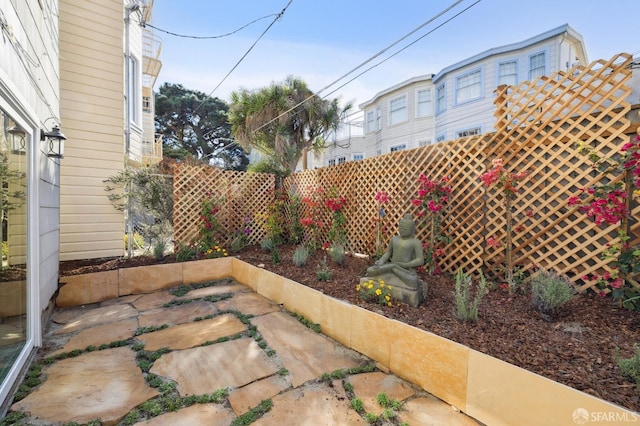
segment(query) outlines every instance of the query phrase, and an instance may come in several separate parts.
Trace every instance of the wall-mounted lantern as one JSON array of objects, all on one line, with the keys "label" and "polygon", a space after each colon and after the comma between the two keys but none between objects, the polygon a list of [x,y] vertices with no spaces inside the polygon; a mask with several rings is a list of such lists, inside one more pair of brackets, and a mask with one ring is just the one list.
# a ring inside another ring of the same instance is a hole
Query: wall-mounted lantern
[{"label": "wall-mounted lantern", "polygon": [[11,148],[11,152],[15,154],[26,154],[26,132],[15,123],[13,126],[7,129],[7,133],[11,136],[10,140]]},{"label": "wall-mounted lantern", "polygon": [[51,157],[60,158],[64,158],[64,142],[67,138],[62,133],[58,125],[54,125],[50,132],[45,132],[41,129],[41,141],[46,141],[45,152],[47,156]]}]

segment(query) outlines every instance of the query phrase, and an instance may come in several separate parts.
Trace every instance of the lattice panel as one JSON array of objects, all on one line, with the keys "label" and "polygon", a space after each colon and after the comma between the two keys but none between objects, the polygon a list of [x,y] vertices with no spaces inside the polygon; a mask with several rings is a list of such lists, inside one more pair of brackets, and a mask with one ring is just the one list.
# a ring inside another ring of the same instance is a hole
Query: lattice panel
[{"label": "lattice panel", "polygon": [[[536,265],[564,272],[576,277],[601,271],[606,264],[599,256],[615,236],[614,226],[604,229],[598,228],[583,215],[567,205],[568,197],[578,194],[580,188],[592,186],[600,176],[594,173],[590,161],[577,153],[576,143],[580,142],[589,146],[601,156],[608,157],[615,153],[628,138],[629,122],[625,117],[631,107],[625,100],[630,93],[630,88],[624,84],[630,79],[630,70],[624,68],[632,61],[630,55],[616,55],[609,61],[596,61],[589,67],[576,67],[566,72],[524,83],[514,88],[504,88],[498,95],[496,118],[500,126],[488,144],[487,160],[501,157],[511,172],[526,170],[532,174],[521,186],[521,190],[512,207],[514,222],[514,263],[526,269]],[[489,194],[487,213],[487,238],[491,236],[503,241],[506,227],[504,205],[496,194]],[[504,264],[504,249],[489,249],[484,261],[489,265]]]},{"label": "lattice panel", "polygon": [[[213,167],[203,167],[184,165],[177,165],[174,170],[174,239],[176,243],[188,244],[196,240],[199,236],[199,229],[201,222],[200,216],[204,199],[211,194],[222,197],[226,200],[218,215],[222,225],[222,230],[219,236],[220,243],[228,245],[237,230],[241,230],[246,219],[253,220],[256,214],[267,214],[269,204],[273,199],[273,192],[275,185],[275,179],[273,175],[261,173],[246,173],[226,171]],[[254,226],[249,237],[251,243],[259,243],[264,236],[264,229]]]}]

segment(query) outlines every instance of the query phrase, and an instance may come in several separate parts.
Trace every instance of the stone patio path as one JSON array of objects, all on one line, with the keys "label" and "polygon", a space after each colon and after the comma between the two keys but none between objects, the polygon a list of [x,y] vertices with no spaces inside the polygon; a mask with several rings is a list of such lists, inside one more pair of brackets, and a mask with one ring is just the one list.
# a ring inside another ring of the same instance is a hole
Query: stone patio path
[{"label": "stone patio path", "polygon": [[[279,306],[231,280],[221,280],[178,297],[166,290],[138,296],[128,296],[93,305],[56,310],[46,336],[43,352],[44,357],[58,357],[54,362],[42,364],[41,383],[27,397],[12,404],[11,411],[24,411],[33,424],[44,425],[69,422],[86,423],[99,419],[105,425],[127,424],[154,425],[230,425],[240,417],[259,412],[255,425],[366,425],[365,418],[351,407],[351,398],[360,399],[366,413],[381,415],[384,411],[375,398],[382,391],[391,399],[403,403],[394,424],[405,422],[411,425],[478,425],[475,421],[398,377],[377,370],[364,372],[362,367],[374,365],[372,361],[325,336],[309,329]],[[224,396],[219,403],[184,403],[187,398],[212,394],[224,389]],[[183,402],[155,413],[153,408],[168,401]],[[271,401],[271,408],[260,409],[261,403]],[[75,356],[66,356],[72,351],[80,352]]]}]

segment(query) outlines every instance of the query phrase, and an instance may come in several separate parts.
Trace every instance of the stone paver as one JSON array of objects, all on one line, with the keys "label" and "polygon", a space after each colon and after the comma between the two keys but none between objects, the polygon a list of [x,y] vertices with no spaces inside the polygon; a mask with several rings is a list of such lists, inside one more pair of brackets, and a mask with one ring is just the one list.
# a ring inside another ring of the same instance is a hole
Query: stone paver
[{"label": "stone paver", "polygon": [[209,342],[213,342],[222,337],[227,337],[245,331],[246,327],[235,315],[229,314],[225,314],[210,319],[179,325],[158,331],[141,335],[136,338],[145,344],[145,350],[154,351],[164,347],[175,350],[191,348]]},{"label": "stone paver", "polygon": [[278,371],[278,367],[257,344],[253,339],[238,339],[213,345],[168,353],[155,362],[150,372],[162,376],[168,377],[177,382],[177,387],[180,394],[184,396],[211,393],[219,389],[229,387],[239,387],[271,375]]},{"label": "stone paver", "polygon": [[132,307],[126,304],[124,305],[119,305],[100,307],[85,312],[66,322],[64,326],[55,331],[54,334],[62,334],[72,332],[102,324],[111,323],[125,319],[135,318],[138,314],[138,311]]},{"label": "stone paver", "polygon": [[271,302],[266,298],[255,293],[237,293],[230,300],[231,305],[235,307],[239,311],[246,315],[252,315],[256,316],[278,311],[280,310],[280,306]]},{"label": "stone paver", "polygon": [[231,284],[227,285],[219,285],[202,288],[193,290],[189,292],[184,296],[179,299],[185,299],[202,298],[208,296],[212,296],[230,293],[237,293],[243,291],[248,291],[249,289],[245,286],[241,284]]},{"label": "stone paver", "polygon": [[462,413],[456,410],[450,405],[429,395],[428,397],[421,397],[410,400],[405,404],[399,414],[401,421],[406,422],[410,425],[456,426],[477,426],[480,424],[473,419]]},{"label": "stone paver", "polygon": [[194,301],[192,302],[168,308],[160,308],[143,312],[139,317],[139,323],[140,327],[160,326],[164,324],[173,325],[177,325],[193,321],[198,317],[202,318],[210,315],[214,315],[217,311],[211,303],[203,301]]},{"label": "stone paver", "polygon": [[10,409],[29,411],[32,416],[54,422],[71,422],[86,423],[99,417],[105,425],[115,424],[134,407],[155,396],[159,393],[147,385],[135,360],[135,353],[127,347],[122,347],[83,354],[77,357],[59,361],[44,370],[47,380],[32,393],[14,404]]},{"label": "stone paver", "polygon": [[217,405],[207,404],[197,404],[190,407],[156,417],[147,421],[137,423],[133,426],[141,426],[145,425],[154,426],[200,426],[204,425],[227,426],[231,424],[235,417],[232,413]]},{"label": "stone paver", "polygon": [[276,351],[285,368],[290,371],[292,384],[295,388],[307,381],[318,378],[324,373],[330,373],[338,369],[354,367],[360,364],[365,358],[353,351],[347,349],[323,335],[313,332],[288,314],[281,312],[275,312],[260,317],[252,318],[251,322],[257,326],[258,330],[265,339],[270,347]]},{"label": "stone paver", "polygon": [[236,414],[241,415],[260,404],[262,400],[271,398],[287,388],[291,387],[290,381],[284,376],[275,375],[258,381],[233,391],[228,395],[229,402],[233,410]]},{"label": "stone paver", "polygon": [[367,423],[350,407],[350,403],[344,392],[341,382],[335,381],[332,386],[313,384],[308,384],[303,387],[286,392],[272,398],[273,406],[271,410],[251,425],[255,426],[295,425],[300,426],[335,426],[366,425]]},{"label": "stone paver", "polygon": [[147,294],[143,296],[138,298],[133,304],[135,308],[141,311],[145,311],[160,308],[167,303],[172,301],[176,299],[176,296],[170,294],[168,290],[161,290],[153,293]]},{"label": "stone paver", "polygon": [[133,336],[138,326],[138,322],[134,319],[129,319],[107,324],[101,325],[84,330],[69,339],[67,343],[60,349],[50,354],[51,357],[61,353],[68,352],[78,349],[82,350],[90,346],[98,347],[102,344],[106,344],[117,341],[126,340]]},{"label": "stone paver", "polygon": [[406,382],[394,376],[380,372],[373,372],[354,375],[347,378],[347,381],[353,385],[355,395],[362,400],[364,408],[367,413],[373,413],[379,416],[383,410],[377,401],[377,395],[383,391],[389,399],[401,402],[415,394],[415,390]]}]

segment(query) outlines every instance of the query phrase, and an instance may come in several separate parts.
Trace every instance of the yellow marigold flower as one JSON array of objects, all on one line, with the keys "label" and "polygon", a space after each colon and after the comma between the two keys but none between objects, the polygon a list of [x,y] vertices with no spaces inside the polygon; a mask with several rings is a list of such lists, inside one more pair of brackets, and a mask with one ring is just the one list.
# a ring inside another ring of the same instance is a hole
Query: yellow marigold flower
[{"label": "yellow marigold flower", "polygon": [[390,302],[389,301],[387,305],[389,306],[392,306],[392,303]]},{"label": "yellow marigold flower", "polygon": [[383,293],[382,292],[380,289],[377,289],[375,292],[376,295],[379,296]]},{"label": "yellow marigold flower", "polygon": [[372,289],[373,288],[373,284],[371,283],[369,283],[368,286],[369,289]]},{"label": "yellow marigold flower", "polygon": [[357,285],[356,287],[356,291],[360,291],[361,288],[360,285]]},{"label": "yellow marigold flower", "polygon": [[385,298],[388,302],[390,300],[390,296],[389,295],[385,295]]},{"label": "yellow marigold flower", "polygon": [[380,279],[379,278],[379,282],[382,287],[385,283],[384,280]]}]

